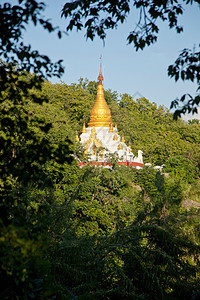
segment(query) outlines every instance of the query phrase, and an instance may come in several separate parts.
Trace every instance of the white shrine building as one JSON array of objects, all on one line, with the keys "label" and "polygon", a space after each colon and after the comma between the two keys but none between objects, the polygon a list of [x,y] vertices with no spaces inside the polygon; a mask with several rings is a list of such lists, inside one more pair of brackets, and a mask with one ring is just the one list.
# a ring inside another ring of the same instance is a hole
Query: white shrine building
[{"label": "white shrine building", "polygon": [[[99,164],[104,166],[109,165],[108,159],[111,154],[116,154],[118,158],[118,163],[121,164],[133,167],[141,168],[143,165],[142,151],[140,149],[138,152],[138,157],[134,156],[131,147],[126,144],[123,136],[121,137],[118,132],[117,125],[113,126],[110,110],[106,102],[104,97],[103,86],[103,77],[100,66],[100,72],[98,78],[98,83],[96,100],[94,104],[90,113],[90,120],[87,127],[83,123],[82,135],[81,133],[80,138],[76,134],[76,140],[80,142],[85,148],[85,152],[88,156],[88,162],[92,162],[94,165]],[[79,162],[80,167],[88,163]]]}]

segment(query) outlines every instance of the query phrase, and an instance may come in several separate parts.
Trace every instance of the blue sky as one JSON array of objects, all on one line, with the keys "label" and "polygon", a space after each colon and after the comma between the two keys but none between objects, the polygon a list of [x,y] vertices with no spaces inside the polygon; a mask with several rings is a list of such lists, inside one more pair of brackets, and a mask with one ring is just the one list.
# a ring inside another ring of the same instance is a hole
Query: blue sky
[{"label": "blue sky", "polygon": [[[157,43],[141,51],[136,52],[133,46],[127,44],[126,39],[129,33],[133,28],[137,20],[131,14],[126,23],[118,27],[118,30],[112,30],[107,33],[107,37],[104,46],[102,41],[97,37],[93,42],[85,39],[84,32],[70,32],[60,40],[54,34],[48,34],[39,27],[34,27],[30,26],[24,34],[24,41],[32,44],[32,47],[39,50],[42,54],[46,54],[54,61],[64,59],[65,73],[61,79],[63,81],[68,84],[77,82],[80,77],[92,80],[97,80],[99,69],[99,58],[101,53],[103,58],[102,60],[104,80],[104,88],[119,92],[118,94],[126,93],[133,95],[138,92],[152,102],[156,102],[159,105],[164,105],[169,108],[171,101],[187,92],[194,95],[196,90],[196,85],[191,83],[175,82],[167,76],[167,67],[174,62],[181,50],[185,48],[192,48],[199,45],[200,41],[200,7],[196,4],[186,6],[184,16],[180,17],[179,24],[184,26],[184,32],[178,35],[174,29],[169,30],[167,24],[161,24]],[[66,2],[62,0],[49,0],[44,15],[52,20],[53,24],[58,25],[64,30],[66,24],[65,19],[60,18],[61,7]],[[58,78],[50,79],[53,83],[61,81]]]}]

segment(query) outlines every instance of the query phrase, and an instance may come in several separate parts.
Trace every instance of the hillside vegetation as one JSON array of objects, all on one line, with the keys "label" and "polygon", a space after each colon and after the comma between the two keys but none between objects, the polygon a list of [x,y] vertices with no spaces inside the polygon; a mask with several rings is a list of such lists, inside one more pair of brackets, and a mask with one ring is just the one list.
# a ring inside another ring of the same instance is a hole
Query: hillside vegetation
[{"label": "hillside vegetation", "polygon": [[[145,166],[141,171],[118,165],[112,157],[113,170],[89,165],[79,169],[74,153],[81,161],[85,159],[81,145],[75,141],[76,130],[81,135],[83,122],[88,123],[91,109],[96,97],[97,82],[80,79],[78,84],[72,84],[44,82],[40,91],[32,89],[18,95],[14,103],[12,97],[12,88],[16,91],[21,82],[16,82],[15,87],[8,87],[1,97],[0,132],[1,146],[0,179],[1,211],[1,234],[0,242],[2,287],[0,294],[1,299],[166,299],[199,299],[200,295],[200,132],[200,123],[188,124],[181,120],[174,121],[168,109],[144,98],[133,100],[129,94],[120,95],[110,90],[103,91],[111,112],[113,123],[117,123],[120,135],[125,137],[126,143],[130,144],[135,156],[140,148],[143,152],[144,162],[154,165],[164,165],[162,174],[152,167]],[[25,82],[29,80],[28,75]]]}]

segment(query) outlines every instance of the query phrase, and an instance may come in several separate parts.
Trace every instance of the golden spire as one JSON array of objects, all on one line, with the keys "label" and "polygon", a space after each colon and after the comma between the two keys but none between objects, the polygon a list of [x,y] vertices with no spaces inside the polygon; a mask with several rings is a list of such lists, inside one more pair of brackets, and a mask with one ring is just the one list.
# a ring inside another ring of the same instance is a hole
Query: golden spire
[{"label": "golden spire", "polygon": [[121,143],[120,143],[118,147],[118,150],[123,150],[123,147]]},{"label": "golden spire", "polygon": [[125,143],[125,140],[123,135],[121,141],[123,143]]},{"label": "golden spire", "polygon": [[90,120],[88,124],[88,127],[109,127],[111,122],[112,122],[111,117],[111,113],[109,108],[105,100],[104,95],[103,89],[103,85],[102,80],[103,82],[103,76],[101,70],[101,64],[100,67],[100,72],[98,78],[97,95],[96,100],[94,104],[90,113]]},{"label": "golden spire", "polygon": [[113,133],[114,132],[113,128],[113,124],[111,122],[110,124],[109,133]]},{"label": "golden spire", "polygon": [[83,124],[82,133],[86,133],[85,121]]},{"label": "golden spire", "polygon": [[96,134],[95,127],[93,127],[91,134],[92,137],[96,136]]},{"label": "golden spire", "polygon": [[117,134],[115,134],[113,139],[114,141],[118,140],[118,138]]},{"label": "golden spire", "polygon": [[78,134],[76,130],[76,134],[75,139],[78,143],[79,139]]},{"label": "golden spire", "polygon": [[132,149],[130,144],[129,142],[129,147],[131,153],[132,151]]},{"label": "golden spire", "polygon": [[117,135],[118,133],[117,122],[116,124],[115,122],[115,127]]}]

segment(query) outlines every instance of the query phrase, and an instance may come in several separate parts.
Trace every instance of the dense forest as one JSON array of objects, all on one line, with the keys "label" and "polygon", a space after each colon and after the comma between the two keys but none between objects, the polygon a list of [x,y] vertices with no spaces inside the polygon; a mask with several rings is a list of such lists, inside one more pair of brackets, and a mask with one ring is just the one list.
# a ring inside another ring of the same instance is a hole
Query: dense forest
[{"label": "dense forest", "polygon": [[[143,152],[144,162],[153,166],[145,166],[140,170],[118,165],[115,157],[111,157],[112,169],[97,167],[90,165],[80,168],[75,157],[83,161],[87,159],[80,143],[75,140],[76,132],[80,135],[83,123],[89,121],[90,112],[96,97],[97,82],[81,79],[76,83],[68,85],[63,82],[55,84],[45,80],[37,90],[31,86],[32,75],[17,77],[13,84],[13,75],[12,84],[8,84],[1,94],[0,135],[1,146],[0,177],[1,213],[1,233],[0,243],[1,279],[2,287],[0,293],[0,299],[173,299],[200,299],[200,124],[196,122],[187,123],[179,118],[176,122],[168,109],[144,98],[133,100],[129,94],[118,95],[115,91],[105,90],[104,95],[111,111],[113,123],[117,122],[119,132],[131,146],[135,155],[140,148]],[[163,165],[162,172],[155,170],[154,165]]]},{"label": "dense forest", "polygon": [[[1,284],[0,299],[18,300],[35,299],[108,299],[169,300],[182,299],[195,300],[200,299],[200,126],[195,120],[189,124],[179,119],[175,121],[167,108],[157,105],[144,98],[133,100],[129,94],[120,95],[110,90],[105,90],[105,98],[111,110],[113,122],[118,124],[119,134],[123,135],[135,154],[142,148],[145,163],[151,164],[140,170],[118,165],[115,156],[111,156],[112,169],[89,165],[79,168],[77,158],[82,161],[86,160],[82,146],[76,141],[75,136],[81,133],[83,122],[88,122],[91,109],[96,96],[97,83],[82,79],[76,84],[67,85],[63,82],[54,85],[48,80],[56,76],[60,78],[65,70],[61,59],[54,63],[47,55],[41,54],[24,40],[24,32],[30,24],[61,38],[63,33],[58,26],[52,24],[49,16],[45,17],[44,10],[49,1],[25,0],[1,2],[0,7],[0,265]],[[96,35],[105,40],[107,30],[116,28],[118,24],[125,23],[129,13],[140,16],[136,28],[130,31],[127,40],[137,51],[156,42],[161,23],[165,22],[179,34],[184,28],[177,22],[188,6],[200,0],[174,1],[127,1],[106,1],[88,0],[86,1],[68,1],[64,4],[60,13],[66,19],[66,29],[65,33],[74,29],[86,31],[86,37],[93,40]],[[174,116],[178,117],[186,112],[195,112],[200,102],[199,90],[200,76],[199,70],[200,52],[194,46],[193,50],[183,49],[174,64],[168,67],[168,75],[176,80],[191,81],[197,84],[196,95],[185,94],[171,103],[176,110]],[[162,166],[161,172],[153,166]],[[107,16],[102,20],[102,14]]]}]

